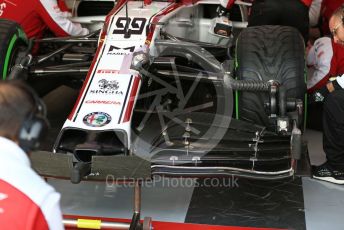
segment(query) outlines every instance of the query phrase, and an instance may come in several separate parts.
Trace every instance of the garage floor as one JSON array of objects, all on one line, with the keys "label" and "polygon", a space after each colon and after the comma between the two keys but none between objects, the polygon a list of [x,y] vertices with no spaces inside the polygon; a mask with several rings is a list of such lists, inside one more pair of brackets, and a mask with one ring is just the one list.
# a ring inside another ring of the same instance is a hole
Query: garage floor
[{"label": "garage floor", "polygon": [[[154,184],[144,184],[142,191],[142,216],[149,216],[158,221],[186,223],[196,223],[212,225],[235,226],[263,228],[300,229],[320,230],[327,229],[335,230],[343,229],[344,223],[343,215],[344,211],[344,186],[334,185],[305,177],[271,182],[259,181],[237,178],[231,178],[223,180],[212,181],[213,186],[209,186],[209,181],[191,180],[169,180],[159,181]],[[97,216],[130,219],[132,215],[133,199],[133,189],[129,186],[97,182],[85,182],[75,185],[66,180],[49,179],[49,183],[55,187],[62,195],[61,205],[64,215]],[[58,128],[64,122],[60,119],[73,107],[73,100],[69,99],[76,96],[77,92],[66,87],[62,87],[45,97],[52,126],[51,134],[44,144],[43,148],[50,146],[58,132]],[[321,164],[325,159],[322,149],[322,137],[320,132],[307,130],[305,137],[308,141],[308,146],[312,164]]]}]

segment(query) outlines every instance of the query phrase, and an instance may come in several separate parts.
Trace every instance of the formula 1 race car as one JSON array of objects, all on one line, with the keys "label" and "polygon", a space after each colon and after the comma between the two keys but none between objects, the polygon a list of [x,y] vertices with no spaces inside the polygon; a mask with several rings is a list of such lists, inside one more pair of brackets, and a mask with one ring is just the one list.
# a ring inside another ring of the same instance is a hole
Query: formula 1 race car
[{"label": "formula 1 race car", "polygon": [[[85,37],[47,38],[27,41],[25,34],[15,22],[0,20],[0,70],[3,79],[11,79],[25,76],[29,82],[33,79],[64,79],[64,83],[82,88],[73,109],[62,127],[53,147],[53,153],[71,155],[75,164],[80,162],[89,164],[94,156],[135,156],[150,162],[151,175],[180,176],[222,176],[235,175],[252,178],[267,179],[278,179],[295,175],[297,162],[304,153],[301,139],[305,113],[304,42],[296,28],[281,26],[267,26],[247,27],[247,3],[239,2],[229,11],[219,15],[219,2],[211,0],[187,1],[171,1],[85,0],[73,5],[74,20],[88,27],[92,32]],[[32,54],[31,47],[40,46],[38,52]]]}]

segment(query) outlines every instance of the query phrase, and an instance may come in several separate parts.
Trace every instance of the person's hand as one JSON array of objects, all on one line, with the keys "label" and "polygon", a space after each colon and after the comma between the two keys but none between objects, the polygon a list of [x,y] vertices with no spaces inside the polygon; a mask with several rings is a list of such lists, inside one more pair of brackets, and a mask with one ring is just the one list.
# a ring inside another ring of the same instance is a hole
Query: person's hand
[{"label": "person's hand", "polygon": [[327,90],[331,93],[332,92],[335,90],[334,86],[332,82],[328,82],[326,85]]},{"label": "person's hand", "polygon": [[71,13],[67,11],[63,11],[62,13],[61,11],[61,16],[65,17],[66,18],[71,18],[72,16],[72,14]]}]

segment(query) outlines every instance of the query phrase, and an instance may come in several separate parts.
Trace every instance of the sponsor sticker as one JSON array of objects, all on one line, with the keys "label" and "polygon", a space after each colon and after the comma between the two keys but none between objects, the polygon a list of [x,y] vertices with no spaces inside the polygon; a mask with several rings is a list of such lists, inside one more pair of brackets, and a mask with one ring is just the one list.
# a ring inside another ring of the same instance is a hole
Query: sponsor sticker
[{"label": "sponsor sticker", "polygon": [[87,104],[101,104],[116,105],[121,105],[121,102],[117,101],[105,100],[88,100],[84,102]]},{"label": "sponsor sticker", "polygon": [[119,72],[119,70],[107,69],[101,69],[97,70],[97,73],[100,74],[118,74]]},{"label": "sponsor sticker", "polygon": [[117,28],[113,31],[113,34],[120,34],[124,35],[124,38],[127,39],[131,37],[131,35],[140,35],[144,33],[144,30],[147,20],[146,18],[142,18],[138,17],[134,18],[126,17],[118,17],[118,18],[115,25],[116,25]]},{"label": "sponsor sticker", "polygon": [[122,92],[124,91],[118,90],[120,86],[119,87],[119,82],[115,80],[110,81],[105,79],[102,79],[98,81],[98,89],[91,89],[90,92],[92,94],[110,95],[121,95],[125,94]]},{"label": "sponsor sticker", "polygon": [[94,112],[87,114],[83,119],[84,124],[88,125],[86,126],[97,127],[102,127],[110,123],[111,121],[111,116],[108,114],[104,112]]},{"label": "sponsor sticker", "polygon": [[110,47],[107,53],[109,55],[124,55],[134,52],[135,48],[135,46],[132,46],[123,48],[111,45],[110,46]]},{"label": "sponsor sticker", "polygon": [[109,81],[105,79],[102,79],[98,81],[98,85],[100,89],[104,90],[105,89],[117,90],[119,87],[119,85],[118,81],[115,80]]}]

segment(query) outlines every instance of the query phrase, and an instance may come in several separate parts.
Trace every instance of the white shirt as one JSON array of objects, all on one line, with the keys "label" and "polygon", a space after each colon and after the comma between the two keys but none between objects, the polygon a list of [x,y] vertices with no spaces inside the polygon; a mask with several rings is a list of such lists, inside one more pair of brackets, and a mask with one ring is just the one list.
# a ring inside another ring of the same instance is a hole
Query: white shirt
[{"label": "white shirt", "polygon": [[[62,217],[59,204],[60,198],[60,194],[56,192],[54,188],[47,184],[30,166],[30,161],[26,153],[16,144],[10,140],[2,137],[0,137],[0,220],[2,229],[23,229],[22,225],[27,229],[39,230],[36,228],[43,229],[59,230],[64,229],[62,221]],[[10,221],[14,215],[17,221],[16,225],[13,225],[13,221]],[[16,203],[17,199],[21,202],[20,206]],[[29,211],[25,213],[25,207]]]}]

